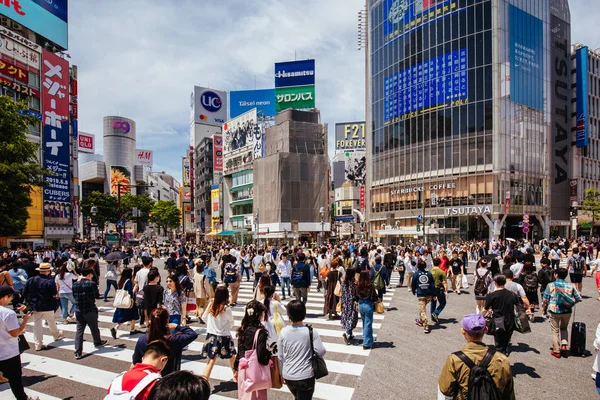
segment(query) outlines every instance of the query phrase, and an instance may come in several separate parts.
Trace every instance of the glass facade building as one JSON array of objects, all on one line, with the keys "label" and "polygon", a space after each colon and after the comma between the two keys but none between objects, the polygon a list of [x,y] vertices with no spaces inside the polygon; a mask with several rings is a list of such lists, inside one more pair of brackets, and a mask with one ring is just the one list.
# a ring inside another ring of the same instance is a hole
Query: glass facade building
[{"label": "glass facade building", "polygon": [[[440,240],[482,238],[502,236],[525,237],[519,223],[525,214],[531,215],[529,237],[548,235],[553,218],[563,219],[561,215],[551,216],[551,191],[555,185],[551,165],[551,153],[555,146],[552,131],[554,99],[551,18],[555,4],[567,1],[509,0],[369,0],[368,5],[369,20],[368,65],[368,130],[368,217],[371,236],[393,238],[423,236]],[[568,15],[560,21],[568,25]]]}]

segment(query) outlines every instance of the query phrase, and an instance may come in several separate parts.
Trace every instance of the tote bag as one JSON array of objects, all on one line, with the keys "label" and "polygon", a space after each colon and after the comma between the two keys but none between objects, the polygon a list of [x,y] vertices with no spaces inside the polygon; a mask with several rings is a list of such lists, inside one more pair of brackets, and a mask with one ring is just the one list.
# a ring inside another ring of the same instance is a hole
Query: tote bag
[{"label": "tote bag", "polygon": [[259,362],[256,347],[258,335],[261,329],[257,329],[254,338],[253,346],[251,350],[246,351],[244,357],[240,359],[239,366],[240,372],[243,372],[243,389],[247,392],[269,389],[272,387],[271,374],[271,368],[269,364],[264,365]]},{"label": "tote bag", "polygon": [[124,284],[122,289],[117,290],[113,303],[114,308],[128,309],[133,306],[133,301],[128,291],[124,289],[126,285],[129,280],[127,280]]}]

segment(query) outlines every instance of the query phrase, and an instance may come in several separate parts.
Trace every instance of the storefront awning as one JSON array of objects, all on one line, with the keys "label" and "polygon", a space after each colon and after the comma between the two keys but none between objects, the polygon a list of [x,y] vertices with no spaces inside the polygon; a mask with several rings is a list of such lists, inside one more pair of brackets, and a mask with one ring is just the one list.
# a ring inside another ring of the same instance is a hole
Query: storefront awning
[{"label": "storefront awning", "polygon": [[[423,230],[417,231],[416,227],[408,227],[405,229],[400,228],[398,229],[392,229],[382,230],[376,231],[377,235],[382,236],[423,236],[424,233]],[[438,230],[433,228],[426,228],[426,235],[439,235]]]}]

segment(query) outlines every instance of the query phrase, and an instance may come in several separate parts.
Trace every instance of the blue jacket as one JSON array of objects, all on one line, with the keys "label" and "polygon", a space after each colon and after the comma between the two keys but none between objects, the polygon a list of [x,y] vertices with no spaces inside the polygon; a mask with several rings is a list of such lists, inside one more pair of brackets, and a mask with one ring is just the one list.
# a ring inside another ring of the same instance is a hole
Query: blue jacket
[{"label": "blue jacket", "polygon": [[208,265],[207,265],[204,270],[204,274],[208,280],[210,284],[216,283],[217,281],[217,275],[215,269]]},{"label": "blue jacket", "polygon": [[58,301],[56,297],[58,294],[54,278],[49,275],[40,275],[29,279],[28,280],[23,291],[23,296],[28,302],[32,310],[37,312],[50,311],[55,311],[58,307]]},{"label": "blue jacket", "polygon": [[[199,336],[196,332],[187,326],[183,327],[179,325],[174,331],[172,335],[165,336],[165,340],[169,345],[171,352],[171,356],[161,373],[164,376],[174,371],[180,370],[182,352],[184,348],[195,340]],[[147,334],[140,337],[137,341],[132,359],[132,363],[135,364],[140,363],[148,345],[148,336]]]},{"label": "blue jacket", "polygon": [[[292,269],[291,281],[293,288],[308,288],[311,282],[310,273],[310,265],[300,262],[298,262]],[[302,272],[302,278],[298,280],[294,278],[295,274],[299,273]]]},{"label": "blue jacket", "polygon": [[414,295],[416,293],[417,297],[425,297],[432,296],[436,295],[434,279],[431,273],[422,269],[418,269],[416,273],[413,275],[411,289]]}]

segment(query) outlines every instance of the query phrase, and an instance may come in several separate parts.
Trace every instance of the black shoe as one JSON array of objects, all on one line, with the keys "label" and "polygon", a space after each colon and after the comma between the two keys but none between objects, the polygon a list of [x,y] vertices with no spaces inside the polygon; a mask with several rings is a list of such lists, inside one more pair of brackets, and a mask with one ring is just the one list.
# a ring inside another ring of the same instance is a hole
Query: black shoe
[{"label": "black shoe", "polygon": [[438,315],[432,313],[431,316],[432,320],[437,324],[439,324],[439,319]]},{"label": "black shoe", "polygon": [[75,353],[75,359],[78,360],[79,360],[83,357],[82,354],[78,353]]},{"label": "black shoe", "polygon": [[363,344],[363,350],[371,350],[371,347],[367,346],[364,346]]},{"label": "black shoe", "polygon": [[117,339],[117,332],[115,328],[114,327],[110,329],[111,335],[114,338],[112,339]]},{"label": "black shoe", "polygon": [[145,333],[139,330],[135,329],[135,330],[129,332],[130,335],[141,334]]},{"label": "black shoe", "polygon": [[97,344],[95,344],[95,347],[98,348],[106,346],[108,342],[107,340],[103,340]]},{"label": "black shoe", "polygon": [[206,324],[205,321],[203,321],[200,317],[199,319],[199,323],[202,324]]}]

